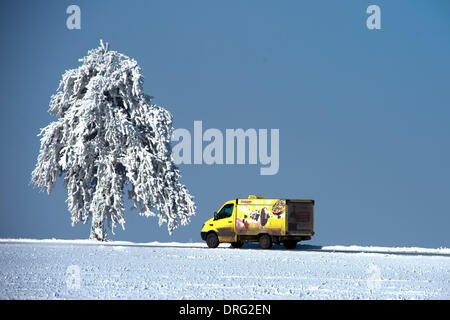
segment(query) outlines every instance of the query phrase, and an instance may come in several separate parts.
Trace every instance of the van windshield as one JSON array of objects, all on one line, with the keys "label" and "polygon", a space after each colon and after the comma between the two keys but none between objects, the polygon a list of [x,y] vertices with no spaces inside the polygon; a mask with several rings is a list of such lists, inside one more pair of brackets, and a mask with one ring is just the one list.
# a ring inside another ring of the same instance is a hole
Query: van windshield
[{"label": "van windshield", "polygon": [[224,206],[217,215],[218,219],[228,218],[232,216],[233,208],[234,208],[234,204],[228,204]]}]

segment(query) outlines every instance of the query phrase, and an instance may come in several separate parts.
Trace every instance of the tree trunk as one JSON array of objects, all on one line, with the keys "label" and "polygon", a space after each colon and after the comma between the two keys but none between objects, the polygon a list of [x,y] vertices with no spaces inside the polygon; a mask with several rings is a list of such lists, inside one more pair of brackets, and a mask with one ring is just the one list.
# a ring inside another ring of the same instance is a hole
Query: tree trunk
[{"label": "tree trunk", "polygon": [[103,212],[93,212],[92,215],[92,223],[90,235],[89,239],[91,240],[106,241],[106,235],[104,229],[104,217]]}]

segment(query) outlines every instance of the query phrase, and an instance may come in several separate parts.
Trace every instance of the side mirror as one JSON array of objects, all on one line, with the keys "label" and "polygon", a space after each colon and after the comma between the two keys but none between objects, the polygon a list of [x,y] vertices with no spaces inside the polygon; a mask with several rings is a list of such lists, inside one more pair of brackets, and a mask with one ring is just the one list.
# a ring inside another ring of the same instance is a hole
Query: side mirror
[{"label": "side mirror", "polygon": [[214,220],[217,220],[217,212],[214,212]]}]

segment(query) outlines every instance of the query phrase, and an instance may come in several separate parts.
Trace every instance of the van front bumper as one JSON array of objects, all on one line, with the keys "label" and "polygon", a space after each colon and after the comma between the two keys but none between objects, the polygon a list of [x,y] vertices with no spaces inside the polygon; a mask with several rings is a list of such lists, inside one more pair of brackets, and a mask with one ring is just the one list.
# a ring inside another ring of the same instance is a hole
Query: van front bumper
[{"label": "van front bumper", "polygon": [[206,238],[207,232],[201,232],[201,236],[202,240],[206,240]]}]

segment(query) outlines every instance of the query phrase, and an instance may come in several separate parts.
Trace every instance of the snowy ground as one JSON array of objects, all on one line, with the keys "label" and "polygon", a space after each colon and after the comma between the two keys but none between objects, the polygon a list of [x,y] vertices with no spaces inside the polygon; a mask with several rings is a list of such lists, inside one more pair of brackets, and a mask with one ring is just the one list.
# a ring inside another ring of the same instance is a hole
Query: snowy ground
[{"label": "snowy ground", "polygon": [[311,299],[450,299],[450,249],[393,248],[346,246],[325,247],[301,245],[291,252],[277,245],[271,250],[260,250],[253,244],[240,249],[233,249],[224,244],[216,249],[207,249],[203,243],[150,243],[140,244],[125,242],[113,242],[101,244],[84,240],[6,240],[0,240],[0,299]]}]

